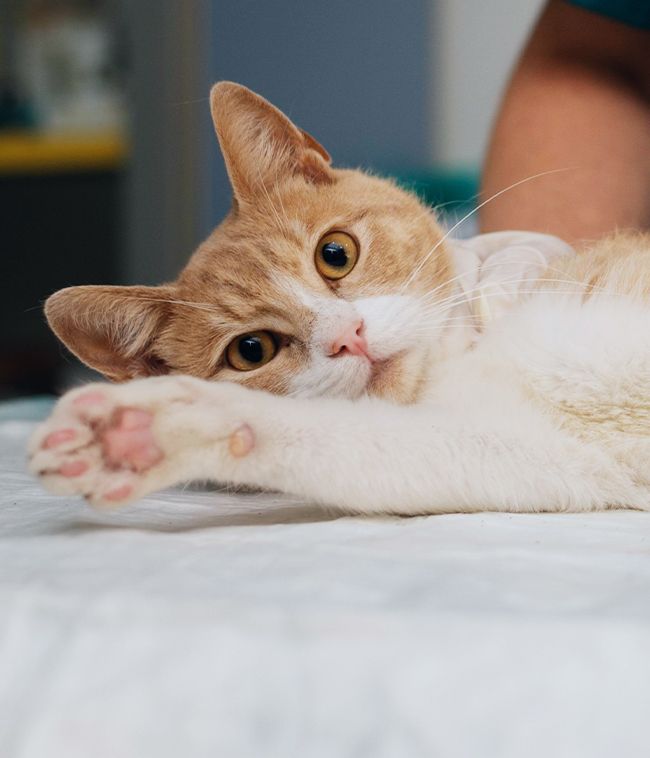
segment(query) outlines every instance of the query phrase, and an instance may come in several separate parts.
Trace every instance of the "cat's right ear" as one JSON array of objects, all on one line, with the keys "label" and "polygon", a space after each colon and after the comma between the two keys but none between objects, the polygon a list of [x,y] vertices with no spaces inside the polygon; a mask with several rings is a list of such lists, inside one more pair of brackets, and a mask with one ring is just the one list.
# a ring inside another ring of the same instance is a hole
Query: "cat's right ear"
[{"label": "cat's right ear", "polygon": [[213,86],[211,93],[211,110],[215,128],[221,147],[236,201],[242,202],[253,201],[258,194],[266,192],[285,176],[300,176],[306,181],[314,184],[334,182],[334,175],[329,165],[331,160],[329,154],[312,136],[300,129],[278,109],[266,100],[245,87],[231,82],[221,82]]},{"label": "cat's right ear", "polygon": [[166,373],[168,368],[157,351],[157,341],[169,315],[169,300],[173,298],[173,287],[165,285],[156,287],[134,286],[80,286],[63,289],[49,297],[45,305],[45,314],[50,327],[67,348],[83,362],[112,380],[117,381]]}]

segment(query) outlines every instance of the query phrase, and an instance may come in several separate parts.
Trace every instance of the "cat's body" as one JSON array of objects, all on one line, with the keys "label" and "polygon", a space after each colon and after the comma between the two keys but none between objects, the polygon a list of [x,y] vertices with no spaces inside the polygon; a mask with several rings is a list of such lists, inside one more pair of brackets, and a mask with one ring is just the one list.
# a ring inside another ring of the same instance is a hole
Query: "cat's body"
[{"label": "cat's body", "polygon": [[545,270],[501,282],[516,286],[505,313],[491,307],[501,301],[481,282],[495,278],[484,263],[483,278],[464,292],[459,260],[425,207],[393,185],[357,172],[331,169],[326,151],[262,99],[235,85],[223,84],[213,94],[213,112],[235,194],[234,211],[198,251],[176,283],[159,288],[77,288],[60,292],[48,302],[48,316],[55,331],[80,357],[115,380],[149,376],[119,385],[98,385],[68,394],[32,441],[32,467],[55,492],[85,494],[93,503],[120,503],[187,479],[204,479],[289,492],[348,512],[405,514],[481,510],[586,510],[610,507],[650,508],[650,301],[650,239],[640,236],[608,240],[577,256],[563,248]]}]

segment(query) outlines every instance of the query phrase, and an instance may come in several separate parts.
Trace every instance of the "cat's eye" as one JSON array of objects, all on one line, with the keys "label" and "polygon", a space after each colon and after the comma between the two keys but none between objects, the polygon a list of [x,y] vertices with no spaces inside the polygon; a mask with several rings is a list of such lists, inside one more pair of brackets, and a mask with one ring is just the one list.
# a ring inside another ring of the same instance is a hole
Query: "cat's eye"
[{"label": "cat's eye", "polygon": [[326,279],[335,280],[341,279],[350,273],[358,261],[359,255],[359,247],[353,237],[343,232],[330,232],[321,238],[317,246],[315,257],[315,265],[320,274]]},{"label": "cat's eye", "polygon": [[278,350],[278,345],[273,335],[267,331],[258,331],[238,336],[226,348],[226,357],[230,366],[239,371],[251,371],[268,363],[276,354]]}]

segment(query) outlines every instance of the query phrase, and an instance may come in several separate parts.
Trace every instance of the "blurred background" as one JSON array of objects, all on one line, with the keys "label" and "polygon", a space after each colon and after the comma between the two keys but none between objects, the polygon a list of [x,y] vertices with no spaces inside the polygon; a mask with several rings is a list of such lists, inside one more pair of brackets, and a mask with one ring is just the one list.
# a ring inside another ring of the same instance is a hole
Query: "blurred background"
[{"label": "blurred background", "polygon": [[364,167],[397,177],[454,217],[475,203],[479,168],[494,111],[511,66],[541,5],[541,0],[407,0],[154,0],[0,0],[0,227],[2,231],[2,297],[0,301],[0,398],[57,392],[82,376],[79,366],[48,332],[42,313],[42,300],[62,286],[95,283],[157,283],[174,277],[195,247],[229,209],[230,193],[210,120],[207,96],[211,83],[219,79],[237,80],[264,95],[325,144],[339,165]]}]

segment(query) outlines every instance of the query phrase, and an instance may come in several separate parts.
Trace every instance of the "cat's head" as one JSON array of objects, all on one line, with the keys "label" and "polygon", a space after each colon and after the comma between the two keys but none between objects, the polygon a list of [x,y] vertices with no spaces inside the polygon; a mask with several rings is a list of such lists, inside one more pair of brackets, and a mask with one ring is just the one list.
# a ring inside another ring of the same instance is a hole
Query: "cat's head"
[{"label": "cat's head", "polygon": [[430,295],[435,289],[438,302],[445,293],[451,265],[432,212],[413,196],[388,181],[359,171],[332,168],[327,151],[267,101],[242,86],[222,81],[211,90],[212,116],[233,189],[233,210],[200,246],[175,282],[157,287],[86,286],[69,288],[55,293],[46,303],[46,315],[54,332],[82,361],[114,380],[172,372],[235,382],[281,394],[356,397],[366,393],[405,402],[414,401],[434,348],[437,316]]}]

